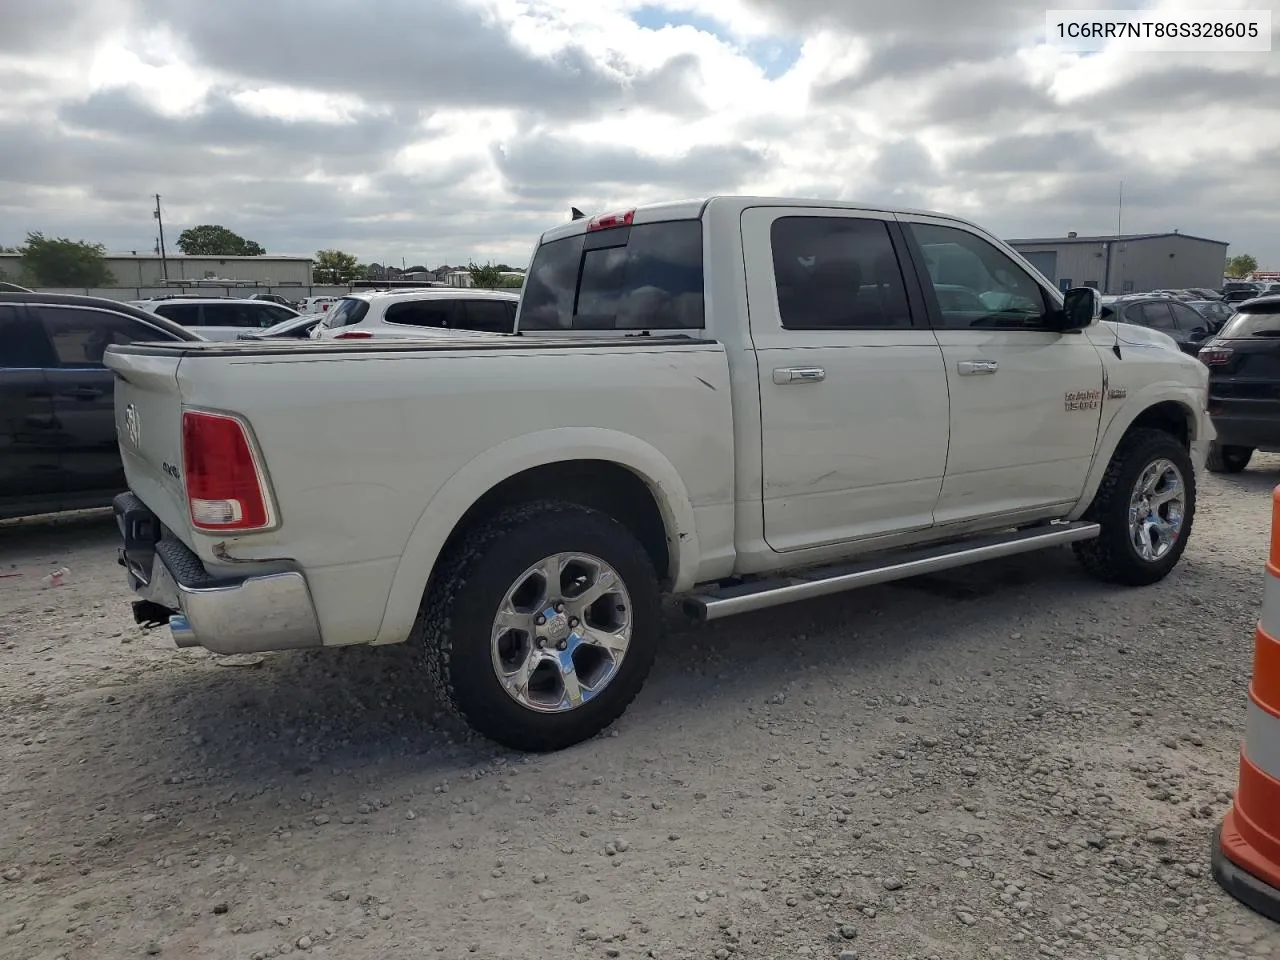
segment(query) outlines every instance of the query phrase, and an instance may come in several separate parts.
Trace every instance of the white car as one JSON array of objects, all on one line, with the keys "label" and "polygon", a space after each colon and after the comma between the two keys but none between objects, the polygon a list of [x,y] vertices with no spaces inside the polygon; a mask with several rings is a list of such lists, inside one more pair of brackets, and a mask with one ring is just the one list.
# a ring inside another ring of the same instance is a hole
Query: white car
[{"label": "white car", "polygon": [[459,288],[422,288],[406,290],[374,291],[354,293],[338,301],[311,333],[313,339],[376,339],[421,337],[424,331],[456,330],[470,333],[509,334],[514,332],[516,311],[520,300],[520,294]]},{"label": "white car", "polygon": [[298,302],[298,309],[300,313],[306,314],[327,312],[341,298],[333,296],[314,296],[304,298]]},{"label": "white car", "polygon": [[[618,718],[641,689],[659,645],[664,593],[701,621],[795,602],[791,624],[807,617],[802,603],[842,591],[1018,554],[1069,544],[1096,579],[1135,587],[1157,583],[1174,570],[1193,531],[1197,478],[1215,431],[1206,410],[1209,369],[1156,331],[1103,319],[1096,289],[1057,290],[1023,257],[988,231],[955,216],[817,200],[725,196],[660,204],[558,225],[539,238],[520,303],[517,336],[278,343],[112,345],[105,356],[117,379],[116,423],[130,490],[114,502],[138,621],[169,625],[176,644],[227,653],[412,642],[443,704],[491,738],[518,750],[556,750],[594,736]],[[941,618],[932,640],[945,658],[947,622]],[[1084,605],[1101,595],[1081,586]]]},{"label": "white car", "polygon": [[263,330],[299,316],[297,311],[268,301],[230,298],[175,296],[129,302],[142,310],[164,317],[185,327],[204,338],[212,340],[233,340],[246,331]]}]

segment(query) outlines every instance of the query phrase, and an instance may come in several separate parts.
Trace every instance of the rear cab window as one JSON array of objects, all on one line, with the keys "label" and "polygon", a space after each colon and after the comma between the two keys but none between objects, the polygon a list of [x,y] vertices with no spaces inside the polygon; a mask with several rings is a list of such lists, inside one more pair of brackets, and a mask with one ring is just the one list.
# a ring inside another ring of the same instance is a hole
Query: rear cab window
[{"label": "rear cab window", "polygon": [[704,279],[701,219],[682,219],[607,228],[550,241],[539,246],[526,277],[519,314],[518,328],[527,331],[611,330],[686,330],[704,327]]}]

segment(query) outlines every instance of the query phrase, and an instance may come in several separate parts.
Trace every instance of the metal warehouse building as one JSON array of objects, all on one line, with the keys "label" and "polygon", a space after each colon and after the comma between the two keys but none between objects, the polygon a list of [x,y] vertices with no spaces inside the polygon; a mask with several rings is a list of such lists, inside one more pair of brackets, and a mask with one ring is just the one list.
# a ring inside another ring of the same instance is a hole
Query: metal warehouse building
[{"label": "metal warehouse building", "polygon": [[1074,232],[1063,238],[1015,239],[1007,242],[1062,290],[1072,286],[1092,286],[1107,295],[1193,287],[1218,288],[1222,283],[1228,243],[1173,232],[1167,233],[1079,237]]},{"label": "metal warehouse building", "polygon": [[[169,282],[185,280],[222,280],[269,285],[311,285],[313,259],[306,257],[274,256],[229,256],[223,257],[189,256],[179,254],[166,256]],[[107,267],[115,278],[115,285],[122,287],[157,287],[162,285],[165,272],[161,257],[156,254],[107,254],[104,258]],[[0,254],[0,271],[13,278],[20,274],[20,256],[15,254]]]}]

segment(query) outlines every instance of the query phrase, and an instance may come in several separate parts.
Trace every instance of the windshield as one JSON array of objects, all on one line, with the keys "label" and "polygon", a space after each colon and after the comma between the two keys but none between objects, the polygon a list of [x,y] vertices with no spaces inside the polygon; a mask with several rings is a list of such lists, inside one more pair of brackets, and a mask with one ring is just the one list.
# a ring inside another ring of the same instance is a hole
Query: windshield
[{"label": "windshield", "polygon": [[1280,336],[1280,301],[1273,303],[1251,306],[1248,310],[1236,313],[1227,323],[1218,336],[1222,339],[1245,339],[1257,336]]}]

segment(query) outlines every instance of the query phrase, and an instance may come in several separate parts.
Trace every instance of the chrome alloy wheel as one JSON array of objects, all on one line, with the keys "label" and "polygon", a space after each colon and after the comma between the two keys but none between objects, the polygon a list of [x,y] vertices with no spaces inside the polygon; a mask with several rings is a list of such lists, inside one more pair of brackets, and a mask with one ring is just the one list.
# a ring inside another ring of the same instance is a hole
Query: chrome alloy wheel
[{"label": "chrome alloy wheel", "polygon": [[1139,476],[1131,495],[1129,510],[1129,526],[1130,542],[1140,558],[1149,562],[1160,561],[1176,544],[1184,521],[1186,501],[1186,489],[1184,479],[1178,467],[1169,459],[1157,459],[1148,465]]},{"label": "chrome alloy wheel", "polygon": [[522,573],[504,596],[493,624],[491,639],[492,665],[507,694],[524,707],[542,713],[563,713],[579,707],[596,697],[616,676],[629,646],[632,629],[630,598],[622,579],[612,567],[597,557],[579,553],[563,553],[545,558]]}]

